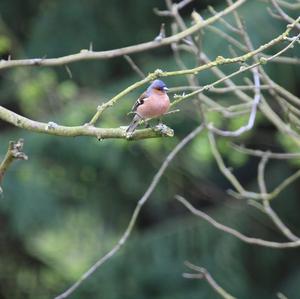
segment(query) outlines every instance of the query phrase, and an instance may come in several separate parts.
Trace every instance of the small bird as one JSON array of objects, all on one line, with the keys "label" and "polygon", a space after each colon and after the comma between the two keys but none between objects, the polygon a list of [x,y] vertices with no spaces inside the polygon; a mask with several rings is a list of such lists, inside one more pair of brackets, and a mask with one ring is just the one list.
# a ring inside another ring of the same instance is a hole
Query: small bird
[{"label": "small bird", "polygon": [[133,106],[132,111],[135,115],[132,121],[125,131],[131,135],[142,120],[146,120],[148,118],[152,118],[161,116],[166,113],[169,109],[170,105],[170,101],[167,92],[169,90],[166,85],[162,80],[156,80],[153,81],[146,91],[141,95]]}]

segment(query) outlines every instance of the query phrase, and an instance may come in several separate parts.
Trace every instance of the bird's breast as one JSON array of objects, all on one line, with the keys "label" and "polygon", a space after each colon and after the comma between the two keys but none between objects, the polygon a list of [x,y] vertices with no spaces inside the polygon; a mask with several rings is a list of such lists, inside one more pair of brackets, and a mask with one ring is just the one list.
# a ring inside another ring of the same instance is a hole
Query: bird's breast
[{"label": "bird's breast", "polygon": [[145,100],[143,104],[138,107],[137,112],[138,114],[144,118],[149,118],[158,117],[164,114],[168,111],[170,104],[169,98],[167,94],[156,96],[151,96],[147,99]]}]

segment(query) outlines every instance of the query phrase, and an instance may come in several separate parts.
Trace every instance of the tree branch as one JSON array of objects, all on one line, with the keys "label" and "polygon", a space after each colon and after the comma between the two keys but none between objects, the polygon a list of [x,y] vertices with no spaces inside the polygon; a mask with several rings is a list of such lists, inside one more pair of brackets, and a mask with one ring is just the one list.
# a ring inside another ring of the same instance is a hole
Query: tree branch
[{"label": "tree branch", "polygon": [[184,264],[189,268],[197,272],[196,274],[192,273],[183,273],[183,277],[185,278],[192,279],[205,279],[215,292],[225,299],[235,299],[237,298],[231,295],[226,291],[218,284],[207,270],[203,267],[199,267],[190,263],[191,262],[185,262]]},{"label": "tree branch", "polygon": [[268,200],[271,200],[278,196],[285,188],[291,184],[300,177],[300,170],[299,170],[295,172],[295,173],[288,177],[281,183],[270,193],[268,195]]},{"label": "tree branch", "polygon": [[[283,8],[281,8],[276,0],[270,0],[272,4],[276,10],[283,20],[284,20],[289,23],[293,22],[295,20],[292,18],[281,9]],[[296,27],[299,31],[300,29],[300,25],[296,24]]]},{"label": "tree branch", "polygon": [[146,77],[142,70],[138,67],[138,66],[132,59],[129,55],[125,55],[124,57],[125,59],[131,67],[133,70],[134,71],[135,71],[138,76],[142,78],[142,79]]},{"label": "tree branch", "polygon": [[[237,145],[233,143],[230,145],[236,150],[242,153],[253,156],[259,157],[263,157],[266,152],[259,150],[255,150],[247,148],[246,147]],[[278,153],[268,152],[268,155],[269,159],[283,159],[281,160],[288,159],[299,159],[300,157],[300,153]]]},{"label": "tree branch", "polygon": [[209,18],[202,23],[198,23],[179,33],[169,37],[164,38],[159,41],[152,41],[139,44],[122,48],[112,50],[95,52],[90,50],[86,49],[81,50],[80,53],[65,56],[57,58],[49,58],[45,59],[41,58],[30,59],[10,60],[0,60],[0,70],[20,66],[55,66],[69,64],[77,61],[92,60],[108,59],[112,58],[131,54],[153,49],[160,47],[169,45],[175,42],[177,42],[207,26],[213,23],[222,17],[233,11],[247,1],[245,0],[237,0],[232,6],[228,7],[219,13]]},{"label": "tree branch", "polygon": [[[238,57],[230,58],[219,57],[215,60],[207,63],[199,67],[193,69],[185,70],[174,72],[163,72],[158,75],[162,77],[169,76],[187,74],[197,74],[198,72],[225,64],[229,64],[233,63],[244,62],[249,59],[253,57],[262,51],[274,45],[283,40],[285,40],[288,35],[285,34],[293,26],[291,25],[284,33],[273,40],[253,51],[248,52],[248,53]],[[257,62],[253,64],[246,67],[243,67],[227,76],[223,77],[211,84],[205,86],[195,91],[183,96],[178,96],[172,104],[173,105],[180,103],[180,102],[211,88],[218,84],[223,82],[239,74],[257,67],[258,66],[266,63],[279,56],[293,46],[300,38],[300,34],[293,38],[290,44],[285,47],[274,55],[266,58],[262,58]],[[300,16],[295,22],[298,23],[300,20]]]},{"label": "tree branch", "polygon": [[[270,216],[269,217],[283,235],[285,235],[289,240],[294,241],[300,240],[297,236],[293,234],[289,228],[285,225],[276,213],[272,208],[268,199],[267,196],[262,196],[263,209],[266,215]],[[267,151],[262,158],[258,166],[258,175],[257,173],[258,184],[261,194],[265,195],[268,191],[267,190],[265,179],[265,171],[266,165],[269,159],[269,154]]]},{"label": "tree branch", "polygon": [[76,126],[62,126],[52,122],[45,123],[32,120],[17,114],[1,106],[0,107],[0,119],[1,119],[18,127],[34,132],[42,133],[52,135],[68,137],[83,136],[90,136],[95,137],[100,140],[105,139],[114,138],[118,138],[131,140],[135,140],[167,136],[171,137],[174,135],[174,131],[166,126],[162,128],[157,126],[153,129],[149,128],[149,129],[136,130],[130,138],[126,135],[126,127],[122,128],[97,128],[93,126],[88,125]]},{"label": "tree branch", "polygon": [[260,82],[259,74],[256,66],[252,71],[253,72],[254,82],[254,87],[255,85],[254,92],[254,98],[252,103],[250,115],[247,124],[241,127],[234,131],[227,131],[216,128],[211,124],[208,124],[208,128],[219,135],[226,136],[236,137],[252,129],[254,125],[256,117],[257,109],[261,99]]},{"label": "tree branch", "polygon": [[[90,121],[88,125],[94,125],[102,114],[107,108],[111,107],[123,97],[137,88],[155,79],[161,77],[175,76],[180,75],[195,74],[201,71],[209,69],[220,65],[246,61],[262,51],[278,43],[286,38],[293,27],[300,20],[300,16],[293,24],[290,24],[285,32],[261,47],[244,55],[238,57],[232,58],[217,57],[216,60],[195,68],[170,72],[164,72],[159,69],[149,75],[145,78],[131,85],[108,101],[97,107],[97,111]],[[96,129],[91,126],[79,126],[73,127],[55,126],[54,130],[47,130],[50,128],[43,123],[31,121],[12,112],[0,106],[0,118],[9,122],[17,126],[26,128],[33,131],[46,133],[54,135],[69,136],[76,136],[80,135],[95,136],[101,138],[124,138],[123,130],[117,129]],[[184,96],[182,96],[173,101],[172,106],[177,104],[182,101],[195,95],[240,73],[257,66],[262,63],[265,63],[275,57],[279,56],[296,42],[299,37],[299,35],[293,39],[289,45],[271,57],[262,59],[257,63],[239,70],[211,84]],[[18,123],[21,122],[22,126]],[[54,129],[51,126],[50,129]]]},{"label": "tree branch", "polygon": [[[9,143],[8,149],[6,154],[0,165],[0,185],[2,181],[5,173],[10,166],[14,160],[18,159],[19,160],[28,160],[28,159],[27,155],[23,152],[22,153],[24,143],[23,139],[19,139],[17,142],[11,141]],[[2,190],[0,186],[0,195],[2,192]]]},{"label": "tree branch", "polygon": [[224,225],[218,222],[208,215],[202,211],[198,210],[191,205],[186,199],[179,195],[176,195],[175,198],[180,202],[193,214],[197,216],[206,221],[216,228],[237,238],[246,243],[267,247],[278,249],[295,248],[300,246],[300,240],[295,241],[291,242],[282,243],[264,240],[262,239],[249,237],[244,235],[238,231],[234,229]]}]

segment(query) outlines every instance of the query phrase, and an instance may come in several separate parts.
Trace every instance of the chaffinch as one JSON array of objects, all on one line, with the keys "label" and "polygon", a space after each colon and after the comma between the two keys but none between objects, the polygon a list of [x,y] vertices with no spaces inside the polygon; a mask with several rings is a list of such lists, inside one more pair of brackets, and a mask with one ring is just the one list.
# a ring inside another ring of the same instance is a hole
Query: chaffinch
[{"label": "chaffinch", "polygon": [[132,134],[141,121],[150,118],[158,117],[163,115],[168,111],[170,106],[170,102],[169,98],[167,94],[168,89],[165,83],[161,80],[158,79],[153,81],[146,91],[140,96],[132,108],[132,112],[136,114],[135,115],[132,121],[126,130],[127,133]]}]

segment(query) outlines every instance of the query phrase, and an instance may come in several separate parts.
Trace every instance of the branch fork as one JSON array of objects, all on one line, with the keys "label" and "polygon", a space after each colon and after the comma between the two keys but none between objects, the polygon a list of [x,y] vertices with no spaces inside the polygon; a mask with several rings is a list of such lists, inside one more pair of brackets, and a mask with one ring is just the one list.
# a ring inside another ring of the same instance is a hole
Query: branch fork
[{"label": "branch fork", "polygon": [[[28,160],[28,156],[23,152],[24,139],[19,139],[17,142],[11,141],[9,143],[8,149],[6,154],[3,160],[0,165],[0,183],[2,182],[4,175],[14,160]],[[0,188],[0,194],[4,192],[3,191],[1,187]]]}]

